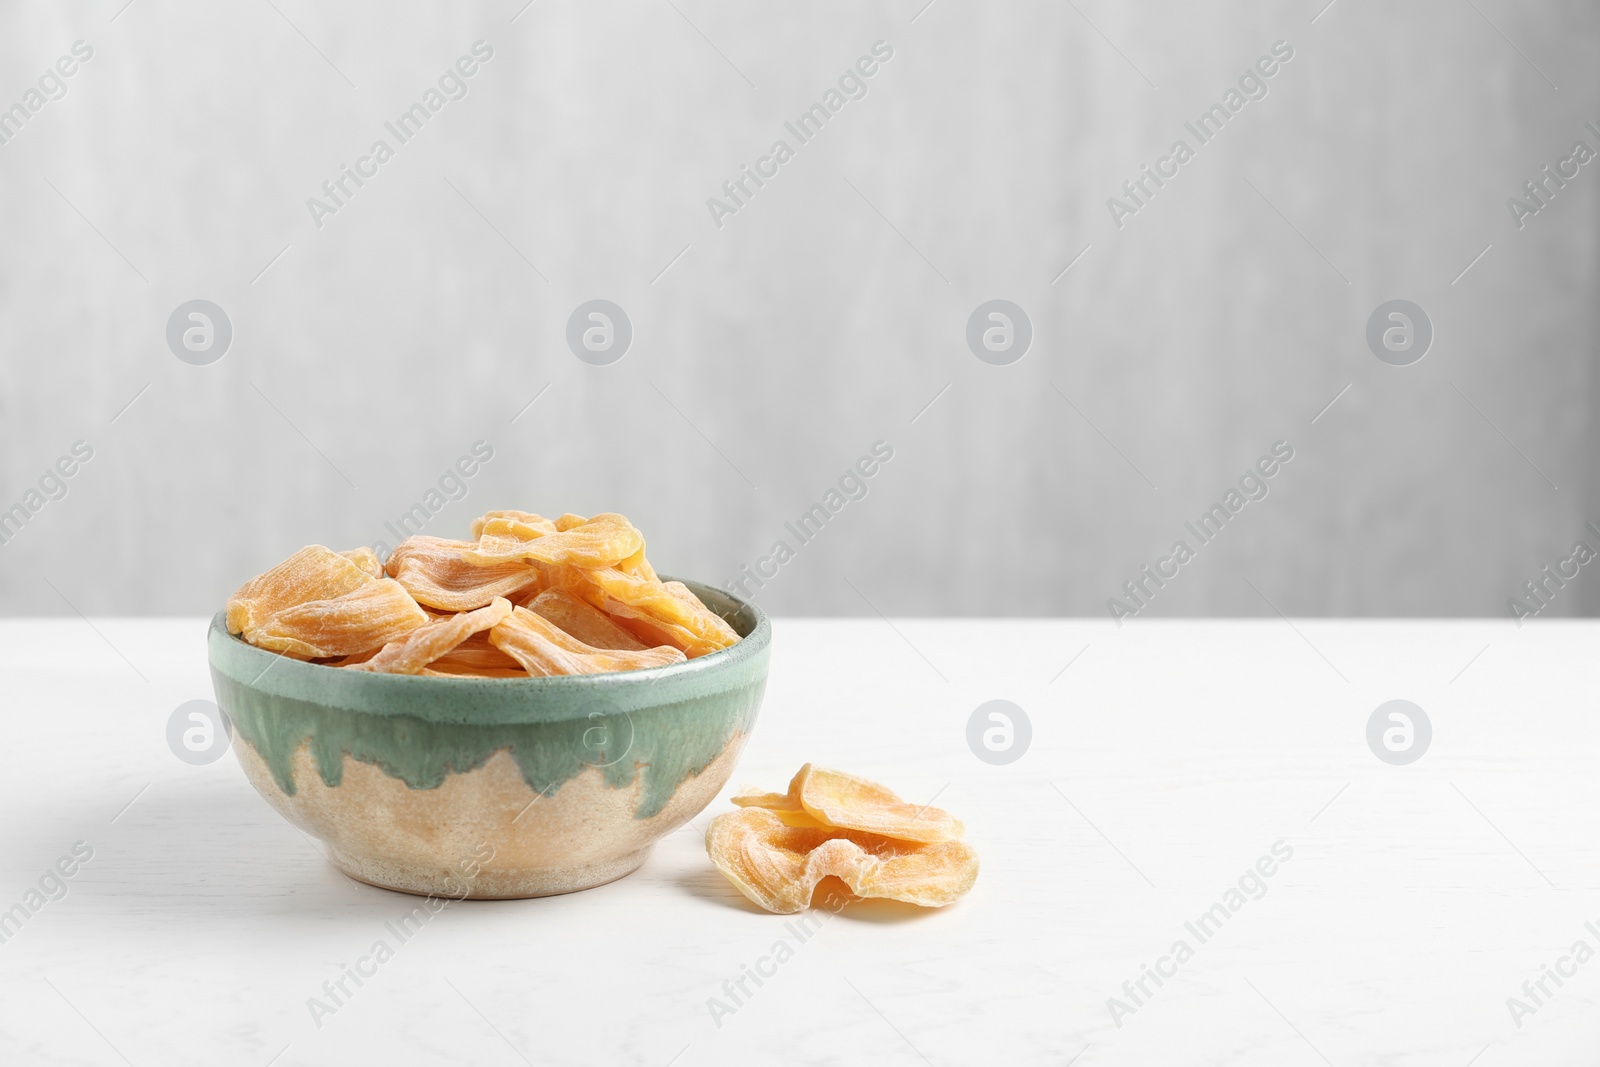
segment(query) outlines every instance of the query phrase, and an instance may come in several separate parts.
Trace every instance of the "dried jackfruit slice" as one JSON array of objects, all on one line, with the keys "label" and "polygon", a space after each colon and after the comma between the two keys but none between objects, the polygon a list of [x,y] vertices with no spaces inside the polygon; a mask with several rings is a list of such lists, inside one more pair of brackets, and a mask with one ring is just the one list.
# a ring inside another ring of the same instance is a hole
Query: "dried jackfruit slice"
[{"label": "dried jackfruit slice", "polygon": [[457,648],[429,664],[431,668],[467,673],[501,670],[511,670],[526,674],[518,662],[499,649],[492,647],[486,650]]},{"label": "dried jackfruit slice", "polygon": [[535,566],[515,561],[486,567],[469,563],[464,554],[477,548],[474,543],[421,535],[405,539],[395,550],[386,564],[387,573],[404,586],[421,605],[450,612],[470,611],[487,605],[497,597],[507,597],[541,583],[541,573]]},{"label": "dried jackfruit slice", "polygon": [[617,569],[627,574],[653,582],[659,581],[658,576],[646,557],[644,548],[642,545],[639,550],[617,564]]},{"label": "dried jackfruit slice", "polygon": [[370,547],[362,547],[344,551],[339,554],[355,563],[366,573],[375,578],[382,578],[385,572],[384,565]]},{"label": "dried jackfruit slice", "polygon": [[757,807],[778,812],[792,812],[803,813],[804,809],[797,799],[786,793],[773,793],[747,789],[729,799],[736,805],[743,807]]},{"label": "dried jackfruit slice", "polygon": [[643,611],[602,595],[601,600],[605,613],[647,645],[655,646],[664,644],[681,650],[688,658],[693,659],[719,650],[724,646],[718,642],[708,640],[699,636],[685,627],[658,619]]},{"label": "dried jackfruit slice", "polygon": [[790,914],[807,909],[817,883],[829,876],[840,878],[857,897],[888,898],[931,908],[949,904],[969,891],[978,874],[978,859],[971,847],[960,841],[920,844],[834,828],[786,826],[775,812],[758,807],[747,807],[715,817],[707,830],[706,847],[713,864],[751,901],[773,913]]},{"label": "dried jackfruit slice", "polygon": [[496,677],[529,677],[528,673],[514,659],[492,646],[486,650],[457,648],[429,664],[424,673],[431,672],[461,676]]},{"label": "dried jackfruit slice", "polygon": [[[514,510],[498,510],[489,512],[473,520],[470,529],[474,540],[481,537],[486,526],[493,520],[506,520],[508,524],[516,524],[512,528],[526,527],[531,530],[536,529],[543,533],[551,533],[556,532],[555,524],[536,513]],[[530,538],[536,535],[529,533]]]},{"label": "dried jackfruit slice", "polygon": [[[683,582],[667,581],[661,585],[670,595],[684,605],[696,621],[685,624],[697,632],[705,633],[707,637],[730,645],[739,641],[739,635],[727,621],[704,604]],[[652,576],[651,581],[659,581]]]},{"label": "dried jackfruit slice", "polygon": [[546,589],[527,601],[524,606],[584,643],[599,649],[640,651],[649,647],[602,612],[564,589]]},{"label": "dried jackfruit slice", "polygon": [[[229,628],[266,648],[333,666],[408,673],[476,673],[492,675],[637,669],[704,655],[738,641],[736,633],[680,583],[662,582],[646,558],[644,537],[624,516],[609,512],[587,517],[567,512],[553,521],[530,511],[489,511],[472,522],[473,543],[420,535],[405,539],[384,565],[369,547],[338,553],[312,545],[245,585],[228,601]],[[521,622],[503,630],[497,643],[482,628],[452,648],[450,638],[473,626],[456,621],[459,613],[480,611],[500,596],[520,607],[539,606],[531,617],[555,624],[540,631],[538,622]],[[517,657],[500,648],[502,642],[517,646]]]},{"label": "dried jackfruit slice", "polygon": [[487,630],[469,635],[451,654],[479,651],[489,652],[498,655],[503,655],[489,640],[489,636]]},{"label": "dried jackfruit slice", "polygon": [[[631,619],[642,616],[648,620],[680,628],[694,635],[710,651],[730,646],[740,639],[728,623],[709,609],[682,583],[661,581],[627,573],[614,567],[584,569],[582,573],[608,597],[605,609],[607,613]],[[615,601],[635,610],[626,613],[615,611],[610,601]],[[675,646],[690,651],[682,642],[674,641]]]},{"label": "dried jackfruit slice", "polygon": [[494,519],[486,522],[479,537],[477,550],[466,553],[468,561],[485,566],[514,560],[535,561],[548,564],[561,564],[589,568],[612,567],[643,547],[644,538],[625,517],[614,513],[602,513],[571,529],[525,538],[508,520]]},{"label": "dried jackfruit slice", "polygon": [[907,803],[889,789],[866,779],[806,763],[792,780],[788,795],[789,802],[798,804],[808,814],[823,824],[917,843],[935,843],[959,839],[964,831],[963,825],[949,813],[941,809]]},{"label": "dried jackfruit slice", "polygon": [[279,564],[245,583],[229,599],[226,606],[226,623],[230,632],[238,634],[260,627],[271,615],[300,604],[337,598],[375,579],[358,563],[321,545],[310,545],[301,549]]},{"label": "dried jackfruit slice", "polygon": [[905,853],[866,871],[859,883],[847,883],[858,896],[884,898],[908,902],[927,907],[939,907],[953,902],[970,890],[976,879],[979,867],[976,852],[965,842],[957,840],[923,844],[913,852]]},{"label": "dried jackfruit slice", "polygon": [[459,614],[415,628],[398,639],[385,644],[377,654],[350,669],[399,674],[417,674],[456,648],[472,634],[489,630],[512,612],[512,604],[503,597],[496,597],[488,606]]},{"label": "dried jackfruit slice", "polygon": [[366,579],[363,585],[341,596],[298,604],[274,614],[255,628],[244,632],[245,639],[256,646],[299,658],[311,659],[349,656],[379,648],[409,631],[428,623],[430,619],[401,584],[390,578]]},{"label": "dried jackfruit slice", "polygon": [[553,522],[535,514],[522,512],[490,512],[474,522],[472,527],[475,543],[468,561],[481,567],[513,562],[529,562],[522,550],[527,543],[558,532]]},{"label": "dried jackfruit slice", "polygon": [[528,677],[527,673],[518,662],[490,642],[489,632],[485,630],[472,634],[453,650],[429,665],[430,669],[446,673],[487,676],[504,676],[500,672],[511,671],[515,676]]},{"label": "dried jackfruit slice", "polygon": [[908,804],[882,785],[854,776],[806,764],[792,781],[787,793],[772,793],[748,789],[730,798],[736,806],[769,809],[791,826],[829,826],[872,833],[901,840],[926,843],[958,839],[965,832],[962,824],[947,812],[933,807]]},{"label": "dried jackfruit slice", "polygon": [[542,570],[545,578],[546,588],[563,590],[579,600],[598,610],[604,612],[606,601],[605,593],[588,577],[589,572],[579,568],[567,566],[537,564]]},{"label": "dried jackfruit slice", "polygon": [[666,646],[638,651],[598,649],[581,642],[539,615],[519,607],[489,631],[489,641],[519,663],[530,675],[539,676],[601,673],[649,668],[685,660],[682,651]]},{"label": "dried jackfruit slice", "polygon": [[826,825],[807,813],[798,801],[786,794],[770,793],[747,790],[731,798],[733,803],[741,807],[757,807],[771,812],[788,826],[815,828],[825,828]]}]

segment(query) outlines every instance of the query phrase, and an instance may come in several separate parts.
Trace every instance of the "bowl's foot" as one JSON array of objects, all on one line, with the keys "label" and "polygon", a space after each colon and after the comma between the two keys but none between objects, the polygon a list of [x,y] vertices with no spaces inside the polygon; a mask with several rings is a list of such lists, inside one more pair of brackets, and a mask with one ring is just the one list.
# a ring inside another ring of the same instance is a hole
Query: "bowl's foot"
[{"label": "bowl's foot", "polygon": [[479,870],[475,876],[448,868],[420,866],[381,859],[354,856],[336,848],[330,848],[328,855],[334,866],[346,875],[358,881],[382,888],[438,899],[517,899],[564,894],[596,887],[619,879],[637,870],[650,851],[647,847],[621,857],[577,866]]}]

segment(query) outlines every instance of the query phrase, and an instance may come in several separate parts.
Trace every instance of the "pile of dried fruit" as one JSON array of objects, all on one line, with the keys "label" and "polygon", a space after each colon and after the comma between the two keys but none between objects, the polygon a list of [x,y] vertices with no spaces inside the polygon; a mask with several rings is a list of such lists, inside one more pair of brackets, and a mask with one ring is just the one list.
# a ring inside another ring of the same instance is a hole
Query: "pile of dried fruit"
[{"label": "pile of dried fruit", "polygon": [[807,909],[817,883],[828,876],[840,878],[857,897],[883,897],[932,908],[949,904],[967,892],[977,879],[978,859],[972,848],[960,840],[964,826],[944,810],[906,803],[885,787],[864,779],[807,764],[795,775],[786,794],[745,792],[732,799],[741,808],[713,819],[705,841],[712,861],[745,896],[768,911],[787,915]]},{"label": "pile of dried fruit", "polygon": [[472,523],[473,542],[417,535],[402,542],[384,564],[367,548],[340,553],[313,544],[241,587],[227,602],[227,629],[255,645],[290,657],[353,669],[389,673],[491,677],[520,677],[596,673],[656,667],[713,652],[738,642],[738,634],[680,582],[662,582],[644,556],[644,537],[625,517],[610,512],[587,518],[567,513],[554,521],[521,511],[491,511]]}]

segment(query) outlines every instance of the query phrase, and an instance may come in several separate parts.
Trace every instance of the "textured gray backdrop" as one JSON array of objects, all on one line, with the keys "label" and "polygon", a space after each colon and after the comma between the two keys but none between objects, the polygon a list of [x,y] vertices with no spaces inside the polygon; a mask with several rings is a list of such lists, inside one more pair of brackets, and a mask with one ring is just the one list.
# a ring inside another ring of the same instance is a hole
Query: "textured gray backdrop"
[{"label": "textured gray backdrop", "polygon": [[[1592,3],[1488,1],[982,4],[967,0],[780,5],[711,0],[457,5],[112,0],[76,7],[21,2],[0,7],[0,107],[23,106],[0,150],[0,509],[22,505],[27,521],[0,548],[0,607],[10,613],[209,613],[237,583],[307,542],[373,544],[481,439],[494,453],[425,527],[452,535],[487,507],[626,512],[643,528],[661,570],[721,582],[787,539],[795,549],[759,597],[787,614],[1097,614],[1261,457],[1284,440],[1295,458],[1150,600],[1146,614],[1509,615],[1508,600],[1597,520],[1596,209],[1600,164],[1586,165],[1519,227],[1506,202],[1581,140],[1598,149],[1600,15]],[[1395,297],[1421,305],[1436,335],[1420,363],[1391,367],[1367,348],[1368,315]],[[624,308],[634,337],[620,362],[593,367],[568,351],[567,318],[597,297]],[[1034,334],[1024,359],[994,367],[968,350],[968,317],[991,298],[1020,305]],[[168,350],[167,318],[192,298],[219,304],[234,333],[221,361],[190,366]],[[881,440],[894,454],[808,545],[785,530]],[[1185,130],[1281,40],[1294,52],[1208,144]],[[804,145],[787,128],[880,41],[893,53]],[[387,128],[481,40],[492,51],[403,145]],[[1106,203],[1183,138],[1196,154],[1119,227]],[[715,220],[706,202],[784,139],[795,152],[735,212]],[[1541,614],[1595,613],[1600,580],[1583,567]],[[316,222],[306,201],[356,165],[376,172]],[[28,495],[78,440],[94,451],[51,498]],[[81,40],[93,54],[59,82],[47,72]],[[381,138],[394,157],[359,164]]]}]

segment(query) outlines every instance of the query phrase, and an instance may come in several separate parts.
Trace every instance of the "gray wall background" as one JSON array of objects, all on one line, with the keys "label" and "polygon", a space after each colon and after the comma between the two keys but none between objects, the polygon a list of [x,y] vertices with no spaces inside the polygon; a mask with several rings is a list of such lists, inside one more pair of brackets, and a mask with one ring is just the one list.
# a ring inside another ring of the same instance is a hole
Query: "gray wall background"
[{"label": "gray wall background", "polygon": [[[458,536],[487,507],[629,513],[662,571],[719,581],[755,560],[878,439],[895,457],[760,594],[786,614],[1093,614],[1280,438],[1296,457],[1155,599],[1149,614],[1506,615],[1506,599],[1596,520],[1596,163],[1518,231],[1505,200],[1581,138],[1596,148],[1599,10],[1582,1],[982,3],[960,0],[785,5],[682,0],[641,3],[344,4],[111,0],[78,7],[29,3],[0,7],[0,106],[10,106],[79,38],[95,55],[0,153],[0,508],[12,506],[80,438],[95,455],[0,551],[0,609],[11,614],[208,614],[235,585],[306,543],[371,544],[480,438],[496,455],[426,529]],[[1114,227],[1105,203],[1281,38],[1295,57],[1138,215]],[[719,230],[705,203],[881,39],[895,54],[831,123]],[[319,231],[305,204],[481,38],[494,58]],[[1395,296],[1420,303],[1437,331],[1427,358],[1407,368],[1380,364],[1363,341],[1368,314]],[[572,309],[598,296],[625,307],[636,335],[624,360],[603,368],[580,363],[563,341]],[[974,307],[997,296],[1023,306],[1035,331],[1027,357],[1006,368],[980,363],[963,340]],[[235,337],[220,363],[190,367],[166,348],[167,316],[193,297],[223,306]],[[1600,582],[1586,567],[1546,614],[1595,613]]]}]

